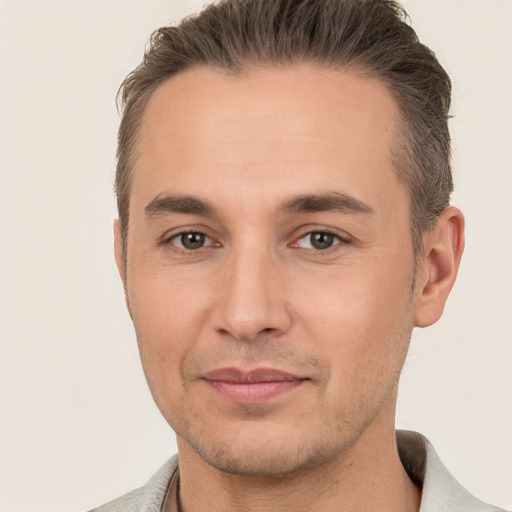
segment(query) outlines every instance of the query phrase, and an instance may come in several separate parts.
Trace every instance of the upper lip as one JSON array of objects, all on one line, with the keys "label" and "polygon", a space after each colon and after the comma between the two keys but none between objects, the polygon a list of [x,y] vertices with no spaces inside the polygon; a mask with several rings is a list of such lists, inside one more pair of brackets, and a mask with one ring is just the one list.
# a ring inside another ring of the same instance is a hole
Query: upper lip
[{"label": "upper lip", "polygon": [[222,382],[248,384],[252,383],[273,382],[278,382],[302,380],[304,378],[284,371],[270,368],[258,368],[250,370],[244,370],[233,367],[228,368],[220,368],[208,372],[203,376],[206,380]]}]

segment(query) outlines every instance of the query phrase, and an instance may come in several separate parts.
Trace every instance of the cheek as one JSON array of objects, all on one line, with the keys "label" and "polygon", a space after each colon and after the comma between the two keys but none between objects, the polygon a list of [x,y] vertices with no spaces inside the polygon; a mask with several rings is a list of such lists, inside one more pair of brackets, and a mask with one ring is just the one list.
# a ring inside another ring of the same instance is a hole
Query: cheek
[{"label": "cheek", "polygon": [[[406,350],[412,324],[411,309],[412,266],[410,273],[401,272],[396,276],[372,273],[370,269],[343,268],[338,272],[332,272],[328,279],[316,279],[314,284],[303,277],[302,285],[297,289],[294,299],[297,317],[302,319],[302,326],[307,332],[307,337],[315,341],[315,346],[322,356],[333,361],[338,361],[346,367],[345,373],[359,364],[380,362],[385,363],[386,358],[394,358],[397,351],[402,355],[402,346]],[[315,294],[310,291],[316,289]]]},{"label": "cheek", "polygon": [[196,316],[201,315],[201,304],[203,297],[198,291],[200,284],[191,273],[190,277],[177,274],[160,266],[145,262],[136,262],[133,266],[135,272],[129,273],[128,286],[128,297],[135,325],[142,332],[149,334],[153,343],[166,343],[175,338],[179,339],[182,332],[199,326]]},{"label": "cheek", "polygon": [[[142,361],[147,380],[155,398],[159,402],[159,396],[175,389],[181,389],[181,368],[189,353],[193,351],[196,341],[200,338],[201,332],[205,325],[206,308],[202,306],[202,301],[196,290],[197,284],[183,282],[168,274],[134,273],[129,280],[128,296]],[[169,382],[177,384],[168,386]]]},{"label": "cheek", "polygon": [[358,277],[353,271],[350,277],[338,280],[331,279],[322,289],[322,293],[304,295],[303,302],[302,327],[311,343],[316,356],[328,365],[330,377],[321,398],[324,410],[329,411],[325,416],[326,421],[332,421],[331,425],[350,424],[357,425],[360,421],[369,421],[379,410],[396,389],[399,377],[407,352],[412,326],[412,318],[410,302],[410,283],[407,279],[400,283],[378,279],[370,279],[368,273]]}]

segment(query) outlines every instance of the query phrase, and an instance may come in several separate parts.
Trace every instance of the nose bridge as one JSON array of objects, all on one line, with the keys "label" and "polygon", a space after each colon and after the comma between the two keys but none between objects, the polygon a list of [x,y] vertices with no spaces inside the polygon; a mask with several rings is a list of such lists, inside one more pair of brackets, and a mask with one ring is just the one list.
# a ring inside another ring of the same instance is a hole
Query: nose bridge
[{"label": "nose bridge", "polygon": [[216,328],[240,340],[248,341],[255,338],[259,333],[263,332],[276,334],[284,332],[289,326],[290,320],[286,307],[284,290],[280,285],[278,260],[273,256],[270,246],[254,240],[248,240],[242,244],[232,248],[230,256],[225,263],[226,269],[220,291],[221,299],[217,302],[216,321]]}]

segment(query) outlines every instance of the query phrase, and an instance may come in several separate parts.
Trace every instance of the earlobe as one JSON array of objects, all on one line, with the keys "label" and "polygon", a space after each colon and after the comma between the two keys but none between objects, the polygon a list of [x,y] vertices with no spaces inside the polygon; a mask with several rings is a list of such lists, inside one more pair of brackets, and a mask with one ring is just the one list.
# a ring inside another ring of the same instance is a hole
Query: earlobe
[{"label": "earlobe", "polygon": [[434,229],[426,235],[424,243],[424,254],[423,259],[419,264],[417,279],[417,287],[415,321],[415,327],[426,327],[436,322],[442,315],[446,301],[455,281],[464,247],[464,216],[456,207],[448,206],[438,218]]}]

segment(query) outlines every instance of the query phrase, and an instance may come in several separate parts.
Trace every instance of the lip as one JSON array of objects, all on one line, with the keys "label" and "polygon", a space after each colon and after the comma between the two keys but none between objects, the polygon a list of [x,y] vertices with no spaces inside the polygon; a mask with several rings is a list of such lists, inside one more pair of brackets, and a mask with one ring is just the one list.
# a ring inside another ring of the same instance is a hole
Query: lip
[{"label": "lip", "polygon": [[211,389],[225,398],[235,403],[252,404],[257,404],[264,403],[293,390],[300,386],[307,379],[279,370],[268,368],[259,368],[247,371],[236,368],[221,368],[209,372],[205,374],[204,379]]}]

